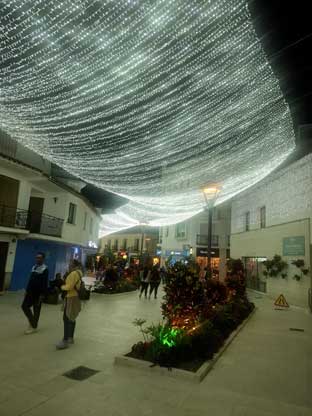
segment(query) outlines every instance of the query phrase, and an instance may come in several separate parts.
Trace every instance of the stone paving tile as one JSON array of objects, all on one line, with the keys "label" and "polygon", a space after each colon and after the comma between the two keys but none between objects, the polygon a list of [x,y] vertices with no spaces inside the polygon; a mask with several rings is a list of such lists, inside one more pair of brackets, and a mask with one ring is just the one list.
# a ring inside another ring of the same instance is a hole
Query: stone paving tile
[{"label": "stone paving tile", "polygon": [[[299,309],[292,309],[284,313],[274,311],[271,300],[264,298],[256,300],[258,307],[257,313],[231,345],[211,372],[201,384],[195,384],[158,375],[114,366],[113,361],[115,356],[129,351],[132,344],[140,339],[140,334],[131,322],[136,318],[144,318],[155,323],[161,320],[160,301],[150,302],[138,299],[137,292],[114,297],[95,295],[86,305],[78,320],[76,345],[65,351],[55,351],[55,344],[62,335],[62,317],[59,306],[44,305],[38,334],[27,337],[23,336],[25,321],[20,309],[21,294],[5,295],[0,298],[0,325],[5,329],[0,332],[1,355],[0,360],[0,416],[47,416],[59,414],[73,415],[108,416],[200,416],[204,415],[223,416],[311,416],[312,401],[310,391],[312,380],[312,362],[310,358],[312,349],[312,317]],[[62,376],[63,372],[82,365],[101,371],[84,382],[71,381]],[[306,333],[290,332],[289,327],[305,327]]]},{"label": "stone paving tile", "polygon": [[34,392],[28,389],[24,389],[26,390],[21,390],[17,392],[13,392],[10,396],[8,396],[6,400],[0,403],[0,416],[18,416],[27,412],[34,408],[40,404],[47,401],[48,398],[45,396]]}]

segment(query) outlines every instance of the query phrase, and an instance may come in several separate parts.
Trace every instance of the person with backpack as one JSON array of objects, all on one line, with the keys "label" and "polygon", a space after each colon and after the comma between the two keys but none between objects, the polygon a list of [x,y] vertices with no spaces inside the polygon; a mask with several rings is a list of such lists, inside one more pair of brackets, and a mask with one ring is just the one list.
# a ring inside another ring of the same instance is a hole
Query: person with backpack
[{"label": "person with backpack", "polygon": [[81,302],[82,292],[86,289],[82,280],[83,274],[81,264],[78,260],[74,259],[71,264],[69,269],[69,273],[66,278],[64,284],[60,287],[62,291],[65,291],[66,293],[64,300],[64,311],[63,315],[64,329],[64,336],[62,340],[55,347],[60,350],[68,348],[72,344],[74,343],[74,335],[76,324],[76,320],[81,310]]}]

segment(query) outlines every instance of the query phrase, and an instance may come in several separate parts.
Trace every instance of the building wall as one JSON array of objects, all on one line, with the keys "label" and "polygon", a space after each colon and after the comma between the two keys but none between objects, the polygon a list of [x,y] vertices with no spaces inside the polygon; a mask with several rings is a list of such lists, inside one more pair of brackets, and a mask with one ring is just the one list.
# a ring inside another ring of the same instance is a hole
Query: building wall
[{"label": "building wall", "polygon": [[[125,238],[127,241],[127,245],[126,250],[130,249],[130,252],[135,252],[134,248],[135,246],[135,240],[138,239],[139,241],[139,247],[138,252],[142,251],[141,250],[142,238],[142,233],[135,233],[127,232],[123,233],[117,233],[109,235],[100,239],[100,250],[102,254],[110,241],[111,243],[111,248],[114,244],[115,240],[118,240],[118,250],[123,250],[122,245]],[[151,254],[156,254],[156,248],[158,240],[158,236],[154,233],[145,232],[144,234],[143,247],[143,251],[147,251]]]},{"label": "building wall", "polygon": [[[208,213],[205,211],[185,221],[186,227],[186,236],[183,238],[177,237],[176,229],[177,224],[166,227],[162,227],[160,233],[161,246],[163,261],[164,263],[167,252],[185,252],[192,246],[194,256],[196,256],[196,247],[206,247],[201,244],[197,244],[197,235],[207,236],[208,232]],[[225,277],[226,269],[226,252],[229,247],[228,243],[231,230],[230,222],[231,218],[230,208],[230,204],[223,204],[223,205],[216,207],[213,214],[212,235],[218,236],[218,245],[214,246],[219,248],[220,254],[220,264],[219,271],[221,280]]]},{"label": "building wall", "polygon": [[250,229],[260,229],[260,208],[266,205],[266,226],[270,226],[288,222],[312,217],[312,155],[308,155],[291,165],[287,168],[271,175],[256,186],[246,191],[232,200],[232,207],[231,230],[232,234],[245,231],[245,213],[250,210]]},{"label": "building wall", "polygon": [[[281,256],[288,265],[288,269],[284,272],[288,274],[286,280],[279,277],[268,277],[260,276],[261,280],[266,281],[267,292],[272,298],[276,298],[283,292],[288,302],[298,306],[308,307],[308,290],[311,286],[311,275],[303,276],[299,282],[293,279],[293,275],[298,274],[298,268],[291,264],[292,260],[303,259],[307,267],[311,270],[310,247],[310,218],[269,227],[264,229],[241,233],[232,235],[231,240],[231,254],[233,258],[252,257],[260,257],[270,259],[276,254]],[[283,238],[292,236],[305,236],[305,256],[283,256]]]},{"label": "building wall", "polygon": [[[51,267],[52,276],[58,271],[63,271],[70,252],[74,246],[77,250],[98,244],[98,234],[101,217],[97,212],[84,198],[69,190],[52,182],[40,172],[5,159],[0,159],[0,174],[15,179],[19,181],[19,191],[17,203],[17,208],[28,211],[30,198],[32,196],[44,198],[43,214],[58,218],[64,219],[62,237],[53,237],[41,234],[32,234],[25,230],[19,230],[12,227],[0,227],[0,241],[6,241],[10,243],[5,269],[5,288],[17,289],[25,287],[25,276],[29,276],[28,263],[33,263],[36,250],[43,251],[47,249],[50,253],[51,263],[55,261],[55,266]],[[75,226],[67,222],[70,202],[77,205]],[[84,217],[87,212],[87,222],[84,230]],[[93,222],[93,229],[90,230],[91,217]]]},{"label": "building wall", "polygon": [[[49,182],[48,178],[43,177],[39,172],[34,171],[12,164],[4,166],[0,163],[0,174],[6,176],[16,179],[20,182],[17,208],[28,210],[30,197],[32,196],[44,198],[43,214],[62,219],[64,220],[62,238],[65,242],[72,242],[83,245],[88,245],[89,240],[98,244],[98,232],[101,219],[98,213],[81,197],[74,193],[72,193],[53,183]],[[76,221],[75,226],[67,222],[70,202],[77,205]],[[83,228],[85,211],[87,214],[87,220],[86,229]],[[91,233],[90,226],[91,218],[93,222],[93,228]]]},{"label": "building wall", "polygon": [[[270,259],[276,254],[281,255],[285,261],[289,264],[288,275],[287,279],[269,277],[265,279],[263,275],[258,277],[266,280],[268,294],[273,297],[277,297],[280,293],[284,293],[289,302],[300,306],[307,307],[307,292],[311,285],[311,251],[312,185],[312,155],[309,155],[286,168],[271,175],[259,184],[238,196],[232,200],[231,239],[231,254],[233,258],[246,257],[266,257]],[[297,237],[304,236],[305,240],[305,256],[283,256],[283,237]],[[297,273],[298,269],[290,264],[292,260],[300,259],[301,257],[310,271],[309,276],[304,276],[298,283],[292,276]],[[260,228],[260,210],[261,206],[266,206],[266,221],[265,228]],[[245,231],[245,220],[248,210],[250,214],[250,231]]]},{"label": "building wall", "polygon": [[18,240],[16,251],[16,260],[13,269],[12,277],[9,287],[13,291],[24,289],[27,285],[31,269],[34,264],[35,257],[38,251],[44,252],[46,257],[45,260],[49,270],[49,279],[53,281],[55,274],[60,272],[62,275],[67,271],[70,260],[73,256],[75,248],[79,249],[77,247],[49,241],[42,241],[34,239],[26,239],[24,240]]}]

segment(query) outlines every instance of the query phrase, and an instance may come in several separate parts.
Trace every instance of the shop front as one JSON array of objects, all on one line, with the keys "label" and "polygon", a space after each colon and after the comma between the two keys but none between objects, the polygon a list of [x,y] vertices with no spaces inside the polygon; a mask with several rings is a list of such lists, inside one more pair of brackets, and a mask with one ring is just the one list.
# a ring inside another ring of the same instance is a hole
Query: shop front
[{"label": "shop front", "polygon": [[[225,263],[227,258],[228,260],[230,257],[230,251],[229,249],[223,250],[218,249],[220,248],[212,248],[211,251],[211,264],[212,272],[214,277],[219,277],[220,272],[220,268],[221,262]],[[208,251],[207,247],[197,247],[196,250],[196,263],[201,267],[199,268],[203,269],[207,267],[207,257]],[[224,254],[219,252],[224,251]],[[227,257],[225,258],[222,257]]]},{"label": "shop front", "polygon": [[248,288],[262,292],[266,294],[267,288],[266,280],[263,277],[263,272],[265,269],[264,262],[268,259],[265,257],[243,257],[243,262],[245,267],[246,273],[246,283]]},{"label": "shop front", "polygon": [[184,262],[190,255],[190,251],[188,250],[174,249],[168,249],[166,250],[157,250],[157,257],[161,258],[160,264],[163,266],[169,261],[170,264],[173,265],[178,262]]},{"label": "shop front", "polygon": [[31,269],[34,264],[36,255],[39,251],[45,253],[45,262],[49,269],[49,279],[54,280],[56,273],[61,273],[62,276],[68,269],[68,267],[72,259],[77,259],[81,261],[82,251],[81,247],[69,244],[55,242],[36,239],[17,240],[15,260],[10,285],[10,290],[14,291],[24,289],[27,285]]}]

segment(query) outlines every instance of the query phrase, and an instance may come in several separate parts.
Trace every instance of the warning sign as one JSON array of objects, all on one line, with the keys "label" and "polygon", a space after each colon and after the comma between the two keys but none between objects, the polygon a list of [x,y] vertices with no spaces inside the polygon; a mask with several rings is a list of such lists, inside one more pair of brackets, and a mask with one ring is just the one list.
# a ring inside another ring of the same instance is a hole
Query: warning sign
[{"label": "warning sign", "polygon": [[280,307],[284,307],[288,308],[289,306],[289,305],[286,300],[283,294],[281,294],[276,300],[274,304],[276,306]]}]

